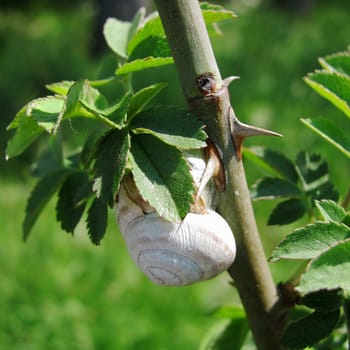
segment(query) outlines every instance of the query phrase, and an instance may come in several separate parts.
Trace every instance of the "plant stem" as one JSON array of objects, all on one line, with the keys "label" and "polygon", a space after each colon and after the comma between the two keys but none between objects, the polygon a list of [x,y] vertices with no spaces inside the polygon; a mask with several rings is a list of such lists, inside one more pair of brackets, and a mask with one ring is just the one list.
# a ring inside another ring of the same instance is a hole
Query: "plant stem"
[{"label": "plant stem", "polygon": [[229,115],[231,107],[227,88],[223,82],[218,68],[198,2],[197,0],[155,0],[170,46],[178,72],[183,91],[191,109],[205,123],[207,132],[209,136],[222,152],[226,178],[226,185],[225,190],[221,195],[217,209],[230,225],[235,235],[237,246],[237,256],[235,261],[228,271],[234,280],[246,311],[249,323],[258,349],[265,350],[271,350],[280,349],[278,331],[279,318],[282,314],[277,290],[268,267],[256,224],[242,162],[238,158],[236,149],[232,139]]}]

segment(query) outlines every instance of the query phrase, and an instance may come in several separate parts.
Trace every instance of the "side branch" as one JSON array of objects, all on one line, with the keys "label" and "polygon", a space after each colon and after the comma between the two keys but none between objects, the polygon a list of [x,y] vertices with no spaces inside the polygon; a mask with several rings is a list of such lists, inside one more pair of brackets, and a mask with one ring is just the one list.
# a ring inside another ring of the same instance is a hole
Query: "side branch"
[{"label": "side branch", "polygon": [[228,271],[234,280],[245,308],[250,326],[258,349],[267,350],[279,350],[278,321],[283,312],[280,307],[278,293],[267,264],[256,224],[242,162],[238,156],[239,150],[235,144],[235,136],[231,134],[235,119],[229,98],[227,87],[223,83],[216,62],[198,2],[197,0],[155,0],[172,51],[182,87],[190,108],[206,124],[206,130],[210,138],[222,152],[226,178],[225,190],[221,195],[217,209],[230,225],[235,235],[237,243],[237,258]]}]

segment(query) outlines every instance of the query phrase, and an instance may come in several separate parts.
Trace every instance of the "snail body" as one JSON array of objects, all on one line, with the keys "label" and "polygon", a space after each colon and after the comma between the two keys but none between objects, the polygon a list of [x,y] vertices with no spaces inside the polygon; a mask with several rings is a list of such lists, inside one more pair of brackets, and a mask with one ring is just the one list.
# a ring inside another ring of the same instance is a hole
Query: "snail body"
[{"label": "snail body", "polygon": [[[131,257],[148,278],[157,284],[169,286],[181,286],[212,278],[224,271],[231,265],[235,257],[236,249],[234,237],[229,226],[223,218],[214,211],[206,207],[198,212],[189,212],[181,222],[171,222],[158,215],[156,211],[145,202],[135,188],[131,189],[124,182],[120,189],[116,206],[116,212],[121,232],[124,238]],[[198,172],[204,173],[205,163],[195,159],[190,159],[194,181],[200,187],[198,182],[200,178]],[[201,169],[193,170],[198,165]]]}]

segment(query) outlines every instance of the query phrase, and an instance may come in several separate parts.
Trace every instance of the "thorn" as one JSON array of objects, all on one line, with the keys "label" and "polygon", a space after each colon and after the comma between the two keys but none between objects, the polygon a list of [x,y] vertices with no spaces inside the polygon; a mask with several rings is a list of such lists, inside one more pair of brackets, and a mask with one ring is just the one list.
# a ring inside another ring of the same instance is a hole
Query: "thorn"
[{"label": "thorn", "polygon": [[245,138],[252,136],[273,136],[282,137],[282,135],[278,133],[265,129],[245,124],[239,121],[231,108],[230,116],[231,124],[231,131],[234,144],[236,148],[236,156],[237,160],[242,160],[242,145]]},{"label": "thorn", "polygon": [[228,87],[232,81],[239,79],[241,78],[238,76],[232,76],[225,78],[223,81],[223,86]]}]

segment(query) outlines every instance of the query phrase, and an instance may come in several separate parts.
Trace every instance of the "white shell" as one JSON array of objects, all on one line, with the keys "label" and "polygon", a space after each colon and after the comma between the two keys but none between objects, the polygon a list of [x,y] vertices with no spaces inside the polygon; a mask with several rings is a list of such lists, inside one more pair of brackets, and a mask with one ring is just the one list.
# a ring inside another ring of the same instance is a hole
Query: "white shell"
[{"label": "white shell", "polygon": [[172,286],[186,285],[196,282],[212,278],[224,271],[231,265],[235,257],[236,251],[235,241],[230,228],[226,222],[219,214],[210,210],[205,214],[188,213],[182,222],[178,223],[169,222],[161,217],[156,213],[144,214],[139,209],[127,196],[125,191],[121,190],[117,207],[120,229],[125,239],[130,255],[143,272],[153,281],[158,284]]},{"label": "white shell", "polygon": [[[221,216],[212,210],[206,208],[204,214],[189,212],[181,222],[170,222],[159,216],[155,210],[147,213],[140,207],[140,203],[136,204],[135,200],[130,199],[129,193],[126,188],[122,185],[118,194],[118,200],[115,208],[121,233],[125,239],[128,250],[132,258],[139,267],[151,280],[160,285],[175,286],[186,285],[212,278],[224,271],[233,263],[236,253],[236,247],[234,237],[229,226]],[[187,157],[191,167],[191,172],[198,187],[205,168],[205,162],[195,154],[193,157]],[[204,201],[206,206],[210,200],[209,195]],[[207,193],[203,193],[204,198]]]}]

